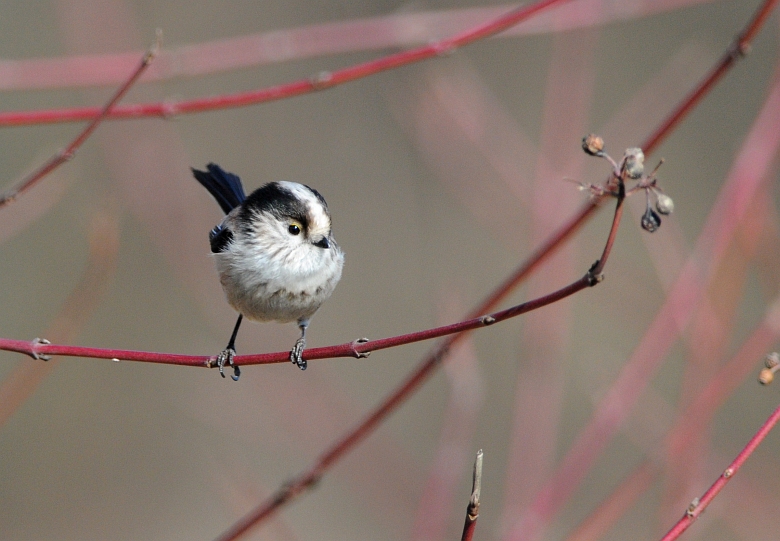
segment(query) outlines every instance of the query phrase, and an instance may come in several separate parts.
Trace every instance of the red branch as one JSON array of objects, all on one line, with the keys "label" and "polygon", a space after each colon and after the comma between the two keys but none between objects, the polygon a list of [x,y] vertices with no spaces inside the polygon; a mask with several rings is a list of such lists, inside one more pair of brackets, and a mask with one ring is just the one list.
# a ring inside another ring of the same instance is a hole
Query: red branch
[{"label": "red branch", "polygon": [[[278,490],[272,497],[249,513],[222,535],[219,540],[235,539],[291,501],[317,482],[328,468],[342,458],[377,427],[382,421],[422,385],[439,365],[453,344],[466,335],[464,331],[488,324],[488,318],[479,316],[492,309],[589,219],[598,207],[598,199],[588,203],[544,244],[479,306],[471,314],[470,319],[456,326],[463,326],[454,331],[451,326],[413,333],[414,341],[450,334],[448,338],[438,345],[434,349],[394,392],[352,430],[326,450],[312,466]],[[73,355],[180,364],[196,364],[205,365],[213,358],[88,348],[74,348],[0,339],[0,349],[16,351],[36,357],[45,354]],[[670,117],[647,141],[644,148],[647,153],[654,149],[691,110],[735,62],[721,60],[714,72],[687,97]],[[558,300],[590,285],[603,268],[611,246],[609,239],[602,258],[585,277],[550,295],[491,315],[505,319]],[[411,62],[448,51],[479,38],[461,41],[455,38],[421,49],[392,56],[345,70],[348,74],[359,68],[375,65],[375,71],[362,73],[360,77],[403,64],[381,64],[408,54]],[[744,51],[777,0],[766,0],[757,16],[740,36],[740,51]],[[339,356],[364,354],[379,345],[391,347],[390,341],[401,339],[397,337],[360,344],[356,342],[332,347],[341,351]],[[240,364],[254,364],[287,361],[288,352],[274,354],[236,357]],[[519,20],[530,15],[532,9],[539,10],[555,3],[551,0],[538,3],[510,14]],[[335,85],[333,77],[344,72],[335,72],[325,83],[312,86],[312,81],[307,81],[312,90]],[[317,348],[306,351],[306,359],[323,358],[319,355],[325,348]],[[614,239],[621,207],[618,205],[609,238]],[[481,27],[480,38],[504,29]],[[276,87],[276,94],[268,96],[264,101],[286,97],[278,94],[286,87]],[[415,56],[415,51],[429,50],[429,56]],[[158,104],[168,114],[171,108]],[[166,116],[157,110],[158,116]]]},{"label": "red branch", "polygon": [[[285,29],[278,29],[186,45],[162,51],[152,67],[145,74],[142,82],[162,81],[213,74],[233,70],[336,54],[385,49],[399,49],[430,43],[432,35],[448,35],[473,26],[479,21],[488,21],[506,13],[513,5],[499,5],[397,13],[365,18],[318,23]],[[0,60],[0,91],[115,85],[120,84],[140,53],[122,52],[11,60]],[[625,3],[605,3],[600,0],[579,0],[576,5],[561,8],[553,17],[537,17],[529,24],[515,26],[495,37],[504,37],[568,31],[649,17],[661,13],[707,3],[714,0],[632,0],[631,9],[625,9]]]},{"label": "red branch", "polygon": [[660,541],[674,541],[695,521],[735,474],[780,420],[780,405],[769,417],[734,460],[702,496],[693,501],[685,513]]},{"label": "red branch", "polygon": [[[556,291],[533,300],[487,315],[475,315],[466,320],[452,324],[376,340],[363,339],[332,346],[304,350],[302,357],[306,360],[346,357],[364,358],[374,351],[465,332],[509,319],[561,300],[581,290],[595,285],[601,281],[600,275],[612,246],[622,213],[622,197],[620,197],[607,244],[601,259],[580,279]],[[127,350],[107,349],[51,344],[39,340],[25,341],[0,338],[0,350],[13,351],[26,354],[36,359],[52,355],[85,357],[193,366],[212,367],[216,360],[216,356],[198,356]],[[270,353],[235,356],[234,363],[240,366],[289,362],[289,352]],[[522,278],[546,256],[542,251],[529,267],[521,267]],[[481,307],[486,311],[497,303],[499,298],[492,298]],[[573,223],[571,232],[582,224],[579,219]],[[516,281],[512,280],[505,287],[511,288]],[[585,208],[588,212],[594,206]]]},{"label": "red branch", "polygon": [[482,471],[483,453],[480,449],[477,454],[474,466],[472,492],[467,509],[465,521],[461,541],[472,541],[473,536],[479,514],[481,487]]},{"label": "red branch", "polygon": [[[177,102],[165,102],[138,104],[116,107],[106,114],[112,119],[122,119],[146,117],[169,117],[177,115],[252,105],[296,96],[332,87],[381,72],[421,61],[429,58],[451,54],[455,49],[492,36],[512,27],[546,9],[572,0],[541,0],[529,5],[520,7],[499,18],[457,35],[425,46],[393,54],[332,72],[324,71],[313,77],[259,90]],[[67,122],[94,119],[101,111],[93,107],[79,108],[6,113],[0,114],[0,126],[14,126],[43,123]]]},{"label": "red branch", "polygon": [[771,13],[777,5],[778,0],[766,0],[758,9],[751,20],[734,40],[721,59],[711,70],[709,74],[657,129],[646,141],[642,147],[645,153],[649,154],[659,145],[661,140],[697,105],[732,67],[740,59],[750,52],[752,41],[763,26]]},{"label": "red branch", "polygon": [[[383,402],[354,428],[321,455],[314,465],[284,485],[272,496],[241,519],[219,537],[217,541],[230,541],[236,539],[253,527],[273,515],[281,506],[291,502],[315,484],[330,467],[337,462],[375,430],[387,416],[394,411],[407,399],[434,373],[454,344],[467,336],[465,331],[453,335],[436,346],[398,388],[393,391]],[[583,225],[597,207],[596,202],[592,202],[560,229],[544,244],[479,306],[472,313],[472,318],[466,321],[473,321],[477,314],[485,313],[497,304]],[[622,189],[618,195],[616,208],[610,233],[601,258],[593,266],[583,278],[551,294],[492,315],[505,314],[520,310],[532,303],[542,303],[534,307],[540,307],[565,297],[586,287],[594,285],[599,281],[621,220],[624,193]]]},{"label": "red branch", "polygon": [[[749,374],[754,372],[755,362],[780,336],[780,330],[777,319],[780,297],[776,297],[767,310],[764,319],[743,343],[729,361],[723,364],[697,395],[694,401],[677,415],[674,426],[667,432],[664,446],[670,449],[666,454],[670,456],[682,452],[683,448],[690,445],[692,427],[711,426],[711,418]],[[626,512],[653,481],[660,465],[651,459],[645,459],[631,474],[627,476],[618,488],[568,537],[566,541],[581,541],[601,539],[607,531]]]},{"label": "red branch", "polygon": [[[58,314],[46,332],[52,338],[65,341],[73,340],[83,328],[98,307],[116,270],[119,248],[118,212],[98,212],[91,220],[89,235],[89,252],[85,269],[78,283],[68,296]],[[4,425],[8,420],[35,391],[57,365],[58,358],[46,363],[35,363],[21,362],[0,381],[0,428]]]},{"label": "red branch", "polygon": [[[229,541],[237,538],[254,526],[273,515],[281,506],[293,500],[317,482],[328,468],[337,462],[364,439],[393,411],[424,383],[446,355],[451,346],[464,337],[465,332],[452,336],[434,348],[404,382],[358,424],[323,453],[313,465],[286,484],[267,500],[251,511],[220,536],[218,541]],[[586,222],[598,207],[596,201],[592,201],[538,249],[528,261],[495,290],[493,294],[471,313],[473,318],[493,308],[515,287],[543,262],[565,241]],[[674,121],[665,121],[644,146],[648,154],[668,136],[683,116],[689,113],[693,108],[713,86],[712,77],[708,77],[681,102],[669,118]],[[767,0],[754,18],[740,35],[752,39],[766,18],[767,10],[774,6],[775,1]],[[604,255],[608,255],[608,243]]]},{"label": "red branch", "polygon": [[126,81],[119,88],[106,104],[89,117],[91,121],[79,135],[63,150],[57,153],[38,169],[21,180],[12,188],[0,194],[0,208],[14,201],[17,196],[31,187],[63,163],[73,158],[80,147],[99,125],[103,121],[114,111],[117,103],[137,81],[151,63],[159,49],[159,36],[158,42],[148,51],[144,55],[140,63]]}]

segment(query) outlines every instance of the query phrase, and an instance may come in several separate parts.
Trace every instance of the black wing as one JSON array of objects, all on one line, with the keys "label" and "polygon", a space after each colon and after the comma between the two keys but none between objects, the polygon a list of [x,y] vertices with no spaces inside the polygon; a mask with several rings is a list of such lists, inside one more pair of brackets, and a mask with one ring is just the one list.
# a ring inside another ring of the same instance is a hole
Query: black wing
[{"label": "black wing", "polygon": [[208,171],[200,171],[192,168],[193,175],[200,184],[204,186],[215,199],[226,214],[239,205],[246,199],[245,193],[240,179],[237,175],[224,171],[219,165],[210,162],[207,166]]},{"label": "black wing", "polygon": [[209,239],[212,253],[220,253],[226,251],[227,247],[233,239],[233,235],[231,231],[220,224],[212,229],[209,234]]}]

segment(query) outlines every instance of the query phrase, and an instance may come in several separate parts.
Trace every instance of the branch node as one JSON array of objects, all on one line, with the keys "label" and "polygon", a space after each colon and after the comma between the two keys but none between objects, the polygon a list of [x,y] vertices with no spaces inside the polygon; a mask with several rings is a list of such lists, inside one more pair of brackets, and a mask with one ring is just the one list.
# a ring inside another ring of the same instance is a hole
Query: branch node
[{"label": "branch node", "polygon": [[162,103],[161,111],[162,119],[169,120],[176,117],[180,112],[180,108],[178,103],[176,100],[168,99]]},{"label": "branch node", "polygon": [[369,338],[363,337],[350,342],[352,356],[355,358],[366,358],[370,356],[371,351],[361,352],[356,349],[356,346],[370,342]]},{"label": "branch node", "polygon": [[332,72],[328,71],[320,71],[310,79],[312,86],[317,90],[325,89],[333,85],[333,76]]},{"label": "branch node", "polygon": [[309,489],[314,487],[319,484],[322,479],[322,473],[318,473],[313,475],[308,479],[306,481],[303,485],[303,488]]},{"label": "branch node", "polygon": [[480,320],[483,325],[488,326],[493,324],[497,321],[496,320],[493,316],[487,315],[484,316],[480,318]]},{"label": "branch node", "polygon": [[597,260],[590,268],[587,272],[586,275],[587,282],[589,287],[592,287],[600,283],[604,280],[604,274],[601,272],[597,272],[597,271],[601,265],[601,260]]},{"label": "branch node", "polygon": [[692,519],[697,518],[695,513],[699,505],[700,501],[698,497],[695,497],[688,506],[686,510],[686,516]]},{"label": "branch node", "polygon": [[49,340],[37,337],[32,340],[31,345],[31,350],[30,354],[33,359],[37,360],[48,361],[52,358],[51,355],[39,354],[37,351],[37,345],[48,345],[52,343]]},{"label": "branch node", "polygon": [[752,46],[749,42],[745,41],[744,36],[738,36],[733,45],[730,51],[730,55],[733,60],[738,60],[747,56],[752,50]]},{"label": "branch node", "polygon": [[734,471],[733,469],[729,467],[724,471],[723,476],[725,479],[729,479],[734,473]]},{"label": "branch node", "polygon": [[457,46],[451,42],[438,42],[431,45],[435,51],[436,56],[444,57],[452,55],[457,50]]},{"label": "branch node", "polygon": [[317,485],[322,479],[322,473],[313,473],[302,478],[301,477],[290,479],[281,486],[277,494],[277,498],[283,503],[293,498],[303,491],[310,489]]},{"label": "branch node", "polygon": [[0,207],[14,202],[18,193],[18,190],[10,190],[0,195]]}]

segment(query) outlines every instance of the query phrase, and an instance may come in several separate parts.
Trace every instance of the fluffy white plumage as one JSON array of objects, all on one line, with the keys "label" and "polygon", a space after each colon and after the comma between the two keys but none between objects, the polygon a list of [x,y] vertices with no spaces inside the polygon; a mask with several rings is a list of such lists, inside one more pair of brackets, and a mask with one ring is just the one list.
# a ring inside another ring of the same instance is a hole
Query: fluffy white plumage
[{"label": "fluffy white plumage", "polygon": [[[252,218],[246,223],[242,223],[243,207],[236,207],[222,222],[221,226],[231,232],[233,238],[224,251],[214,254],[220,279],[230,305],[249,319],[260,321],[276,320],[282,322],[308,320],[332,293],[341,276],[345,256],[332,236],[330,217],[324,204],[306,186],[291,182],[277,182],[301,202],[306,210],[307,226],[302,228],[300,217],[280,216],[275,211],[251,209]],[[302,229],[298,235],[292,235],[289,230],[292,224]],[[318,245],[327,240],[327,249]]]},{"label": "fluffy white plumage", "polygon": [[290,360],[302,369],[306,369],[306,361],[302,359],[306,331],[311,317],[332,293],[341,276],[345,256],[333,237],[330,214],[324,198],[310,187],[292,182],[273,182],[260,187],[247,197],[238,177],[212,163],[207,166],[208,171],[193,170],[194,176],[214,197],[227,214],[221,223],[211,231],[210,241],[221,283],[229,304],[241,314],[226,349],[217,358],[217,363],[224,378],[223,366],[227,364],[234,367],[234,379],[238,379],[241,370],[233,363],[235,338],[243,316],[256,321],[297,321],[302,333],[290,353]]}]

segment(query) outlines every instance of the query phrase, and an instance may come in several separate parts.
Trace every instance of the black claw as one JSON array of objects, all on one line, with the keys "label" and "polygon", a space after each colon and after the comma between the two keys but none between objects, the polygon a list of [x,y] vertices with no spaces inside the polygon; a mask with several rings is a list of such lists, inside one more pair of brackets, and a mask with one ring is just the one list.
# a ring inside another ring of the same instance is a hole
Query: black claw
[{"label": "black claw", "polygon": [[230,377],[234,380],[232,381],[238,381],[240,377],[240,367],[236,365],[233,365],[234,371],[234,375],[233,375]]}]

